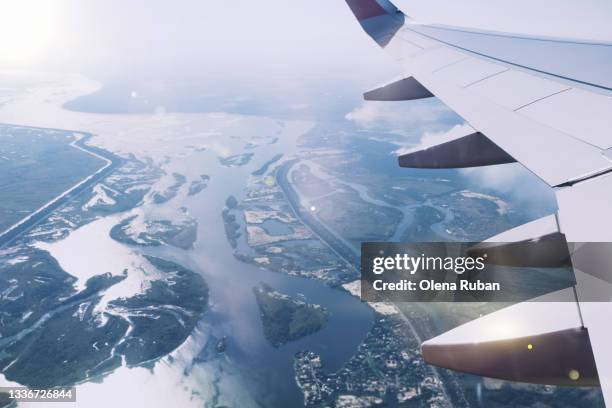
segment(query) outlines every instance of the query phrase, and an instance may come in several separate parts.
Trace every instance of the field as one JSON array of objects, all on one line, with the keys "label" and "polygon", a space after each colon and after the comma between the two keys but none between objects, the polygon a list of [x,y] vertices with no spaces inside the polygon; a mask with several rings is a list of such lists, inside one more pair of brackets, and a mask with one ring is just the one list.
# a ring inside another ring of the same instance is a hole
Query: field
[{"label": "field", "polygon": [[0,233],[8,228],[103,166],[103,161],[70,145],[75,138],[72,132],[67,132],[0,125]]}]

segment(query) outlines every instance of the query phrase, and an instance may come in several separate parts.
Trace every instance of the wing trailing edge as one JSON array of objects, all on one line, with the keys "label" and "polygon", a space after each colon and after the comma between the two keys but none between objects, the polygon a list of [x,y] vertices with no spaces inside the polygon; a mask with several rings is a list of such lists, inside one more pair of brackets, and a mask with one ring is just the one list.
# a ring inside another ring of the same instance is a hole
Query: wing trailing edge
[{"label": "wing trailing edge", "polygon": [[473,257],[480,257],[485,256],[487,264],[515,267],[554,268],[572,267],[570,250],[564,234],[557,232],[548,234],[521,241],[504,243],[484,242],[473,246],[467,250],[467,255]]},{"label": "wing trailing edge", "polygon": [[[563,234],[571,241],[591,242],[601,235],[600,242],[611,242],[606,215],[610,202],[609,175],[612,170],[610,160],[609,117],[604,114],[612,104],[610,88],[601,82],[609,80],[610,44],[597,44],[546,38],[538,38],[416,23],[386,0],[346,0],[365,32],[401,63],[419,85],[427,90],[424,97],[434,94],[504,151],[557,191],[560,217],[550,216],[503,233],[486,241],[515,242],[510,246],[495,249],[503,252],[517,250],[525,240],[548,241],[555,249],[565,242]],[[609,292],[610,261],[604,256],[595,258],[583,248],[569,248],[575,270],[580,278],[576,287],[561,291],[563,298],[519,303],[475,320],[423,343],[422,351],[427,363],[479,375],[522,382],[580,386],[601,384],[605,399],[610,403],[612,378],[610,365]],[[399,160],[410,167],[430,168],[465,167],[480,160],[484,165],[499,164],[500,159],[460,158],[451,144],[417,154]],[[586,280],[604,291],[605,302],[582,301]],[[568,257],[537,251],[533,255],[534,261],[554,266]],[[587,254],[596,271],[585,271],[578,255]],[[367,95],[366,100],[407,100],[420,98],[392,98],[379,91],[383,96]],[[576,55],[580,55],[582,64],[567,64]],[[600,365],[598,378],[593,351]],[[589,245],[587,249],[599,250],[596,245]]]},{"label": "wing trailing edge", "polygon": [[487,377],[529,383],[571,386],[599,386],[599,380],[587,329],[583,328],[575,328],[524,337],[485,342],[446,344],[442,344],[431,341],[424,342],[421,348],[425,361],[436,366]]},{"label": "wing trailing edge", "polygon": [[408,77],[403,79],[387,84],[364,93],[364,99],[368,101],[402,101],[415,100],[427,98],[435,96],[432,93],[413,77]]},{"label": "wing trailing edge", "polygon": [[480,132],[476,132],[438,145],[402,155],[398,159],[400,167],[411,168],[429,168],[433,169],[448,168],[460,168],[492,165],[510,163],[517,161]]}]

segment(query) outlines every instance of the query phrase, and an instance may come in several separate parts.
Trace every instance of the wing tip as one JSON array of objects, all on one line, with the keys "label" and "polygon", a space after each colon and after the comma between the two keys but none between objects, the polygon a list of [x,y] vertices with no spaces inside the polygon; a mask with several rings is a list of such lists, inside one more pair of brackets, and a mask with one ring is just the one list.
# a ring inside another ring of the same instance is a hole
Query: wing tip
[{"label": "wing tip", "polygon": [[403,25],[405,20],[405,16],[397,7],[387,0],[345,0],[355,17],[359,22],[366,33],[382,47],[385,47],[391,40],[395,34]]}]

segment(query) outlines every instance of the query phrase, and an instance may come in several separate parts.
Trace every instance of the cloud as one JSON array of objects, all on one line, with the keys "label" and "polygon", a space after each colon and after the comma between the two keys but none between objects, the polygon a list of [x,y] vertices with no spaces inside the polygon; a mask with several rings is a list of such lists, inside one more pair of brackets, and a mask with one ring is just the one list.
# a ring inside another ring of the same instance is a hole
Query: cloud
[{"label": "cloud", "polygon": [[[508,164],[487,166],[459,169],[459,173],[467,182],[471,190],[479,192],[486,192],[496,196],[502,196],[513,203],[514,209],[519,209],[529,216],[538,217],[555,211],[556,204],[553,190],[535,175],[522,165],[516,163]],[[427,130],[428,125],[432,128],[433,124],[425,124],[425,128],[416,144],[414,142],[398,143],[400,147],[392,154],[400,155],[449,141],[469,134],[475,131],[468,123],[459,123],[441,130]],[[435,116],[437,111],[433,110],[428,116],[418,118],[426,121]],[[443,122],[437,126],[444,126]]]},{"label": "cloud", "polygon": [[429,147],[455,139],[469,134],[474,132],[473,128],[464,122],[463,124],[456,125],[445,131],[425,131],[421,137],[419,144],[415,146],[414,145],[408,146],[402,146],[393,153],[400,155],[408,153],[428,147]]},{"label": "cloud", "polygon": [[362,105],[345,115],[346,119],[353,122],[358,126],[364,128],[379,128],[383,127],[388,128],[406,127],[421,130],[426,126],[430,129],[448,125],[448,122],[456,122],[460,121],[459,117],[437,99],[428,99],[430,100],[403,102],[387,102],[365,101]]},{"label": "cloud", "polygon": [[517,163],[507,164],[461,169],[460,172],[474,188],[491,191],[495,194],[507,197],[514,201],[513,206],[515,210],[519,210],[531,217],[540,217],[556,211],[556,202],[553,189],[523,166]]},{"label": "cloud", "polygon": [[476,184],[502,192],[507,193],[512,192],[516,188],[518,184],[530,181],[535,177],[520,165],[514,164],[508,165],[498,165],[461,169],[461,173],[466,177],[472,180]]}]

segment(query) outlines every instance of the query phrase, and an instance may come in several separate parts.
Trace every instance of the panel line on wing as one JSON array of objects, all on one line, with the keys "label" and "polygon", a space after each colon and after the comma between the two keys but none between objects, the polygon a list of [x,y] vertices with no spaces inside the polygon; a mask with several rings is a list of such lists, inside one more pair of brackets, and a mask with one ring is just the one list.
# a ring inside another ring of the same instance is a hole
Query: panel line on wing
[{"label": "panel line on wing", "polygon": [[429,35],[420,32],[410,28],[405,28],[425,37],[454,48],[500,62],[506,64],[524,69],[542,74],[548,75],[557,78],[572,82],[581,84],[608,91],[612,91],[612,88],[586,81],[548,72],[543,70],[531,67],[495,57],[482,53],[441,40]]},{"label": "panel line on wing", "polygon": [[438,24],[431,24],[429,27],[440,30],[453,31],[470,34],[476,34],[485,36],[506,38],[535,41],[542,41],[580,45],[588,45],[612,47],[612,43],[606,42],[572,40],[560,38],[539,36],[533,36],[519,35],[508,33],[489,31],[475,30],[468,30],[457,27]]},{"label": "panel line on wing", "polygon": [[472,82],[468,84],[463,86],[463,88],[467,88],[478,83],[486,80],[509,71],[509,68],[507,68],[502,71],[497,72],[484,77]]},{"label": "panel line on wing", "polygon": [[[533,104],[541,101],[559,94],[565,92],[569,91],[574,88],[566,88],[546,96],[544,96],[538,99],[534,100],[519,107],[514,109],[515,112]],[[589,142],[584,142],[587,143]],[[596,147],[598,146],[593,146]]]},{"label": "panel line on wing", "polygon": [[434,73],[436,73],[444,69],[454,65],[462,62],[465,61],[471,57],[467,56],[466,57],[449,63],[446,65],[440,67],[432,71],[432,75]]}]

